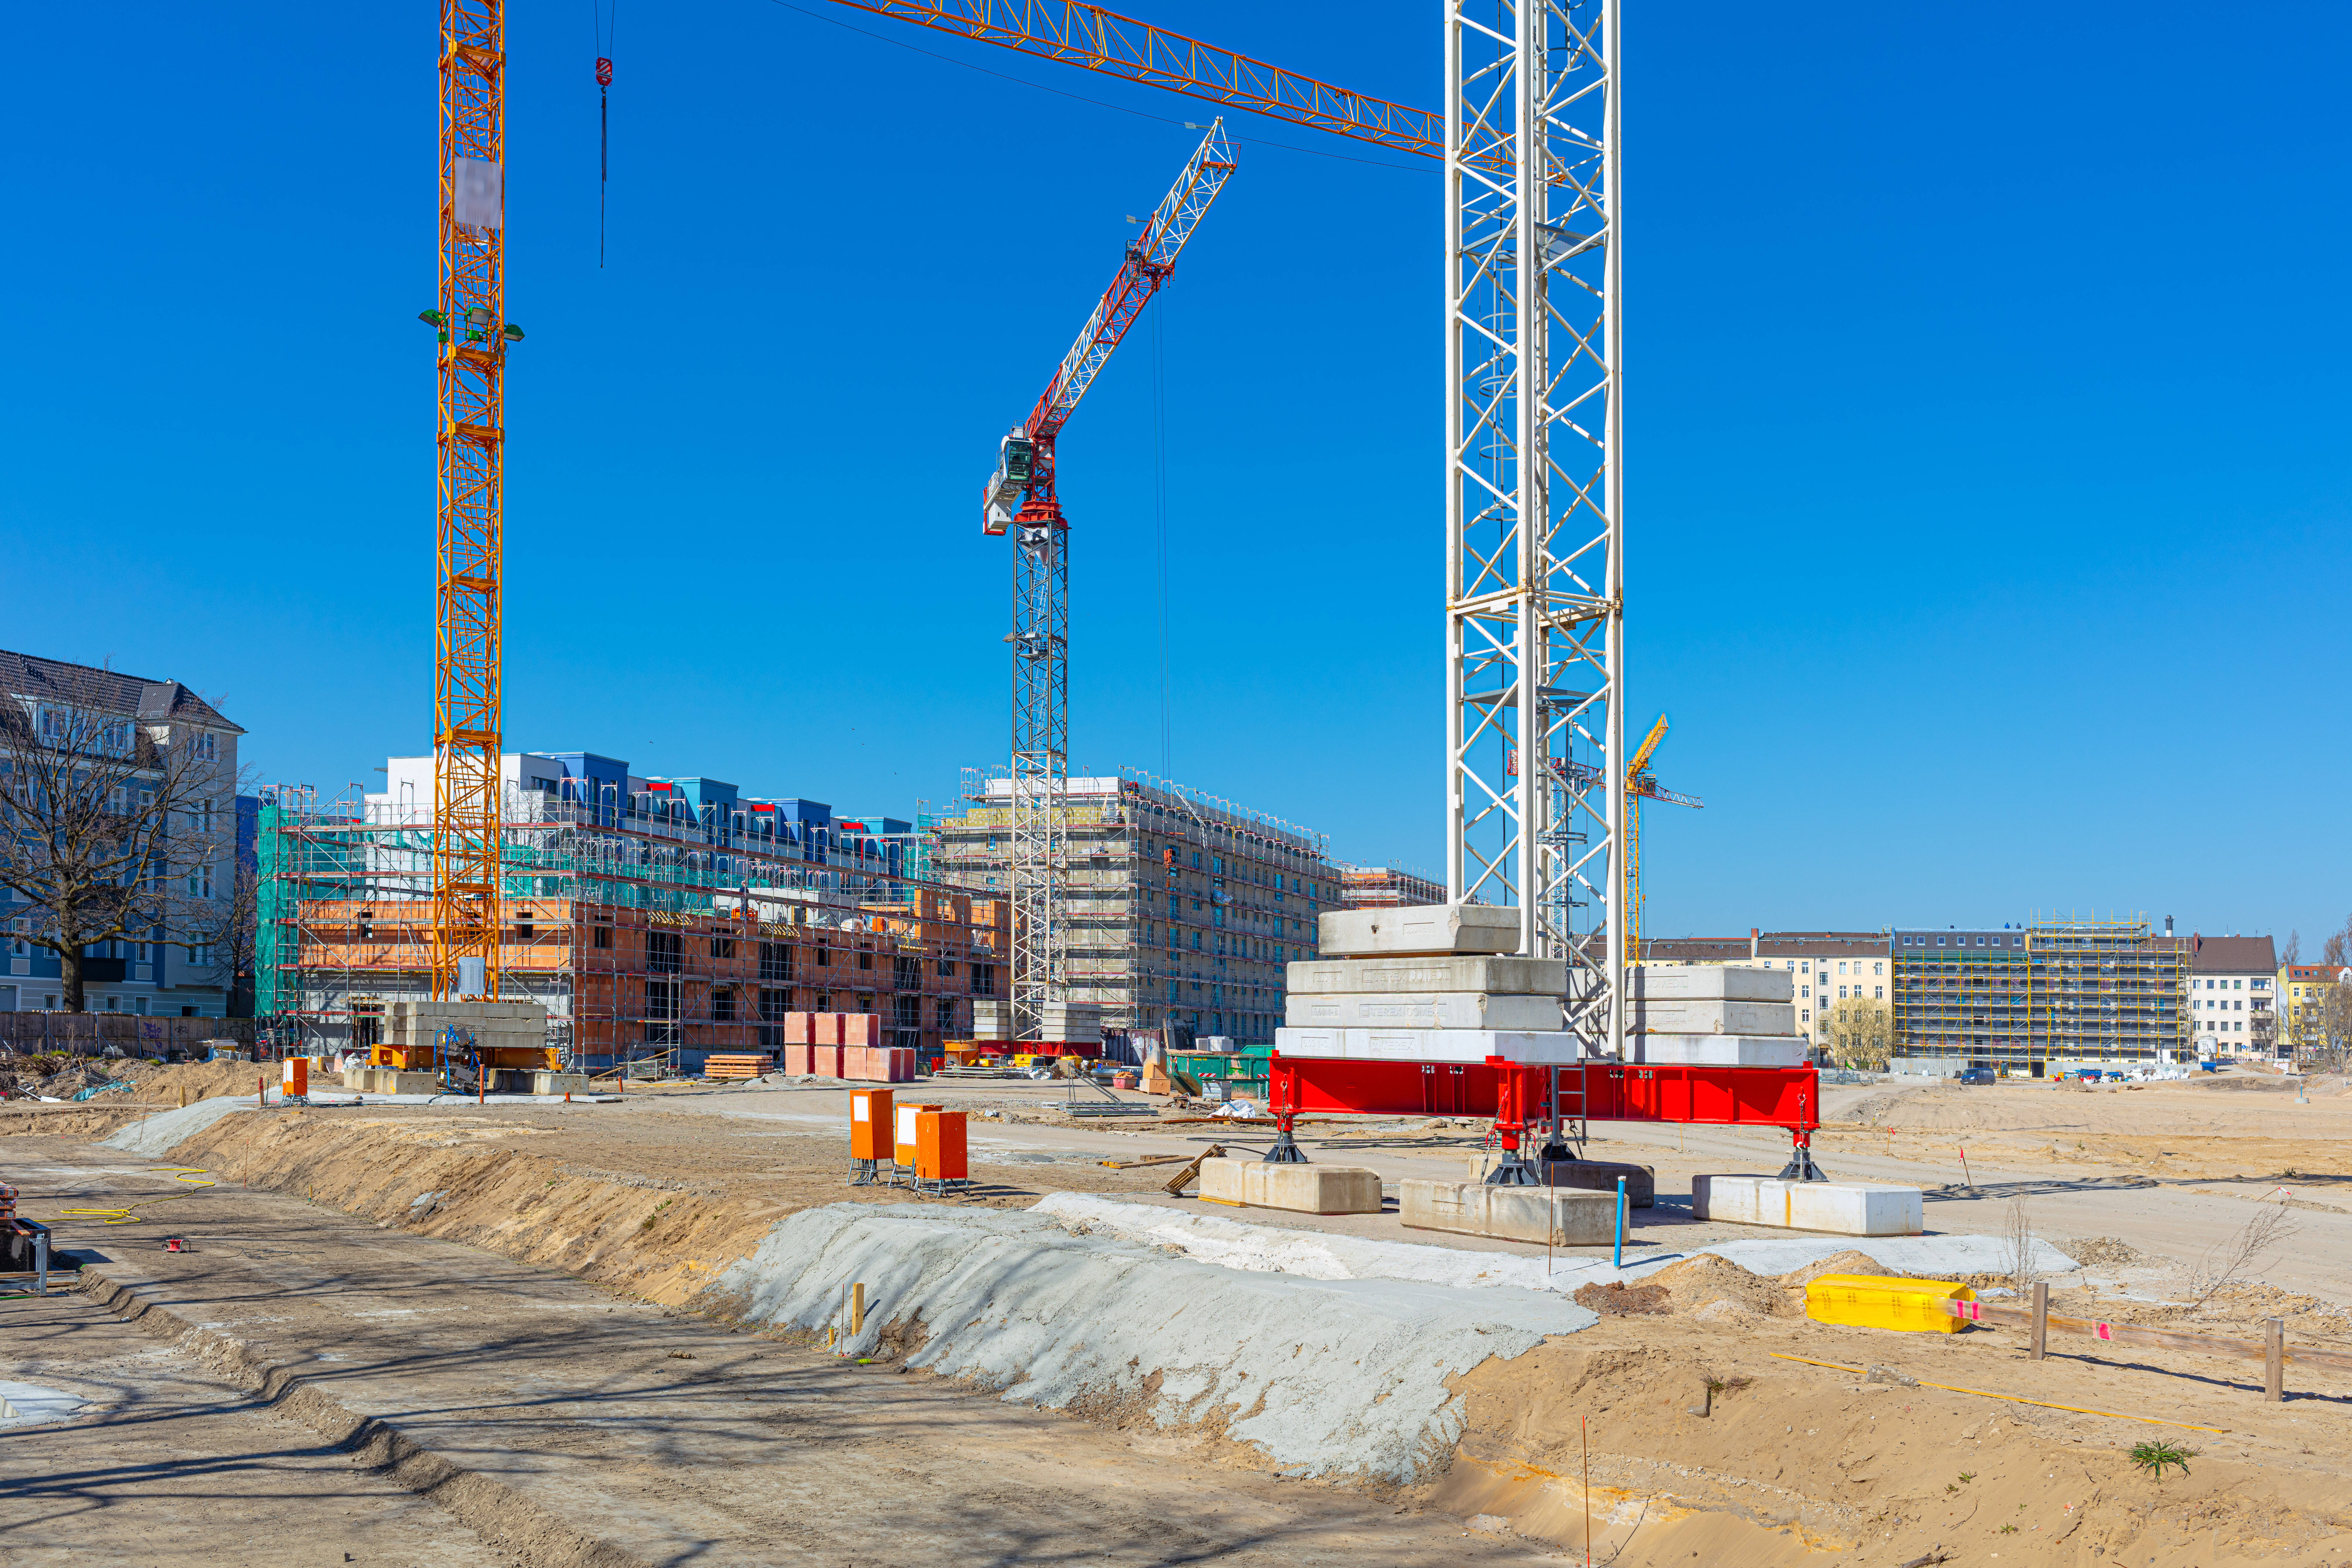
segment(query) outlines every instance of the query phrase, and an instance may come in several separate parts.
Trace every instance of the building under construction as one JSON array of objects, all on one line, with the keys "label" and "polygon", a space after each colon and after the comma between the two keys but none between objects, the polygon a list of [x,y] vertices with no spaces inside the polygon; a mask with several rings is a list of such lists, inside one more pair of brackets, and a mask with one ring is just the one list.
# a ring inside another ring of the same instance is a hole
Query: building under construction
[{"label": "building under construction", "polygon": [[[1318,915],[1340,904],[1340,868],[1330,859],[1325,837],[1147,774],[1069,779],[1061,803],[1068,848],[1062,878],[1064,1001],[1099,1005],[1106,1028],[1169,1030],[1269,1043],[1283,1022],[1286,963],[1316,955]],[[979,900],[1001,898],[1010,889],[1013,808],[1010,780],[973,778],[961,814],[923,817],[935,874]]]},{"label": "building under construction", "polygon": [[[601,1071],[622,1058],[663,1058],[691,1070],[710,1052],[750,1053],[781,1047],[782,1014],[802,1011],[880,1014],[886,1043],[928,1051],[971,1032],[971,999],[1002,994],[1009,911],[998,898],[931,884],[919,877],[911,823],[836,815],[823,802],[751,797],[716,779],[641,777],[619,759],[576,752],[504,756],[500,962],[503,996],[538,1001],[549,1013],[550,1041],[574,1068]],[[259,899],[257,1010],[311,1050],[374,1046],[389,1003],[429,995],[432,758],[391,758],[383,792],[326,800],[289,787],[265,792],[257,841]]]},{"label": "building under construction", "polygon": [[1349,866],[1339,869],[1339,884],[1343,904],[1349,908],[1422,907],[1447,902],[1444,883],[1411,870],[1391,866],[1364,867]]},{"label": "building under construction", "polygon": [[1895,1067],[1897,1071],[1941,1073],[1976,1065],[2035,1077],[2067,1067],[2156,1067],[2191,1059],[2192,1048],[2186,994],[2190,955],[2185,940],[2154,932],[2145,921],[2050,921],[2000,928],[1897,929],[1893,934]]}]

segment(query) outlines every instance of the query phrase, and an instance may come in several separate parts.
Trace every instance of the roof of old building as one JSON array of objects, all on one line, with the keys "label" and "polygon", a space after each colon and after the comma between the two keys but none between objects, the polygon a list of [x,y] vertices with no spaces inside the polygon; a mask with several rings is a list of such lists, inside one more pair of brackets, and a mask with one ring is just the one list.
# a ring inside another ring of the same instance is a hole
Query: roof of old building
[{"label": "roof of old building", "polygon": [[101,668],[0,649],[0,689],[19,697],[73,705],[155,723],[171,722],[199,724],[239,734],[246,732],[193,690],[176,680],[155,680]]},{"label": "roof of old building", "polygon": [[2279,967],[2273,936],[2253,937],[2241,936],[2200,936],[2194,939],[2190,966],[2192,973],[2273,973]]}]

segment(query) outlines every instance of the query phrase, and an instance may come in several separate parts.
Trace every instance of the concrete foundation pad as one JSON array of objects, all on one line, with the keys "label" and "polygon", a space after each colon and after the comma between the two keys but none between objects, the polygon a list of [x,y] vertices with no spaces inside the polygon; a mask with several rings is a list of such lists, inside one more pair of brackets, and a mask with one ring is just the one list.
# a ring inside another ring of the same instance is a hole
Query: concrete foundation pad
[{"label": "concrete foundation pad", "polygon": [[1405,1227],[1483,1237],[1556,1247],[1600,1245],[1611,1241],[1615,1231],[1615,1194],[1573,1189],[1491,1185],[1486,1184],[1409,1180],[1400,1183],[1401,1215]]},{"label": "concrete foundation pad", "polygon": [[538,1071],[531,1074],[531,1093],[543,1096],[588,1092],[589,1079],[587,1074],[548,1071]]},{"label": "concrete foundation pad", "polygon": [[1203,1200],[1235,1206],[1262,1207],[1319,1215],[1380,1213],[1382,1208],[1381,1181],[1378,1173],[1368,1169],[1315,1164],[1269,1163],[1255,1159],[1213,1158],[1203,1162],[1200,1177],[1200,1195]]},{"label": "concrete foundation pad", "polygon": [[[1655,1203],[1655,1183],[1654,1168],[1630,1163],[1572,1161],[1544,1163],[1538,1159],[1536,1168],[1543,1176],[1545,1184],[1559,1188],[1608,1193],[1613,1198],[1618,1176],[1626,1177],[1628,1206],[1632,1208],[1652,1208]],[[1483,1152],[1467,1156],[1466,1180],[1482,1181],[1495,1162]]]},{"label": "concrete foundation pad", "polygon": [[1693,1177],[1693,1217],[1852,1236],[1880,1237],[1914,1236],[1924,1230],[1923,1198],[1919,1188],[1840,1183],[1801,1182],[1763,1176],[1700,1174]]},{"label": "concrete foundation pad", "polygon": [[1318,948],[1323,958],[1397,954],[1470,955],[1516,953],[1519,946],[1519,911],[1514,908],[1464,903],[1347,910],[1324,912],[1318,916]]}]

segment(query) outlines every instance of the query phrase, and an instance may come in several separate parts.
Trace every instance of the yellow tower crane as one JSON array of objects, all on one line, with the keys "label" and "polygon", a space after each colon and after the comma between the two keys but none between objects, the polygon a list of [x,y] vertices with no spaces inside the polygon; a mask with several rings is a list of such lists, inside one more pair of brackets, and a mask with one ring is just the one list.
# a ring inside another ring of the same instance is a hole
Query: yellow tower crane
[{"label": "yellow tower crane", "polygon": [[1624,823],[1627,931],[1626,959],[1632,965],[1643,963],[1642,931],[1643,894],[1641,878],[1642,861],[1640,816],[1642,801],[1651,800],[1696,808],[1704,807],[1698,797],[1663,789],[1648,768],[1650,758],[1669,731],[1669,719],[1662,713],[1627,764]]}]

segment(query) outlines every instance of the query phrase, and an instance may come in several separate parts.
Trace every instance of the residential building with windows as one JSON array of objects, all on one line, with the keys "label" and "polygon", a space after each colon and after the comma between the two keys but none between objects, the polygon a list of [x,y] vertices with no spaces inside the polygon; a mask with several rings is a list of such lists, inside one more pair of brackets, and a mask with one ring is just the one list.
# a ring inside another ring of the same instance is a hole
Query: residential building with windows
[{"label": "residential building with windows", "polygon": [[[187,832],[210,837],[216,819],[225,826],[233,820],[239,742],[246,731],[184,684],[15,652],[0,651],[0,696],[22,708],[38,736],[54,732],[65,714],[120,720],[127,745],[135,731],[160,747],[180,748],[219,783],[217,796],[195,800]],[[162,926],[85,947],[80,960],[86,1012],[213,1018],[226,1015],[231,982],[215,939],[233,902],[234,857],[224,856],[219,863],[193,866],[174,884],[173,906],[186,912],[180,930]],[[38,909],[0,888],[0,933],[5,933],[5,973],[0,973],[0,1011],[60,1009],[65,1005],[60,958],[30,939],[42,923]]]},{"label": "residential building with windows", "polygon": [[[505,874],[500,910],[501,995],[537,1001],[549,1012],[550,1041],[577,1067],[600,1071],[622,1058],[667,1057],[691,1071],[709,1054],[777,1050],[786,1012],[878,1014],[884,1043],[928,1051],[971,1033],[971,999],[1003,995],[1009,912],[1003,902],[907,876],[909,825],[895,818],[837,816],[827,804],[799,797],[760,798],[711,777],[639,775],[626,760],[584,752],[509,753],[503,760]],[[431,758],[393,757],[383,790],[326,802],[291,788],[265,792],[257,833],[261,898],[257,1011],[316,1049],[375,1045],[389,1002],[427,994],[430,938]]]},{"label": "residential building with windows", "polygon": [[1705,963],[1784,970],[1792,977],[1798,1029],[1814,1048],[1822,1047],[1826,1014],[1841,1000],[1856,998],[1889,1001],[1889,937],[1885,931],[1791,931],[1766,932],[1753,927],[1746,938],[1667,938],[1643,942],[1643,963],[1663,965]]},{"label": "residential building with windows", "polygon": [[[1284,1018],[1287,963],[1316,956],[1319,913],[1342,905],[1341,867],[1330,858],[1325,837],[1196,791],[1141,774],[1069,779],[1064,814],[1068,847],[1065,874],[1067,1002],[1099,1005],[1106,1028],[1166,1030],[1231,1037],[1244,1045],[1270,1043]],[[939,878],[978,895],[1009,896],[1012,807],[1009,781],[998,777],[975,784],[963,814],[925,818]]]},{"label": "residential building with windows", "polygon": [[1894,1068],[1898,1071],[1948,1076],[1976,1065],[2032,1078],[2074,1066],[2150,1067],[2179,1062],[2190,1055],[2187,992],[2188,941],[2153,932],[2145,921],[2046,921],[1995,928],[1897,928],[1893,934]]},{"label": "residential building with windows", "polygon": [[1447,901],[1444,884],[1410,870],[1386,866],[1365,867],[1347,866],[1338,871],[1342,904],[1346,908],[1418,907],[1442,904]]},{"label": "residential building with windows", "polygon": [[2189,942],[2188,1010],[2192,1041],[2200,1058],[2258,1056],[2270,1058],[2277,1051],[2277,959],[2273,937],[2191,935]]},{"label": "residential building with windows", "polygon": [[2336,985],[2352,984],[2352,967],[2324,964],[2282,966],[2276,977],[2280,1017],[2275,1052],[2281,1059],[2307,1060],[2324,1050],[2327,1042],[2323,1016],[2329,994]]}]

